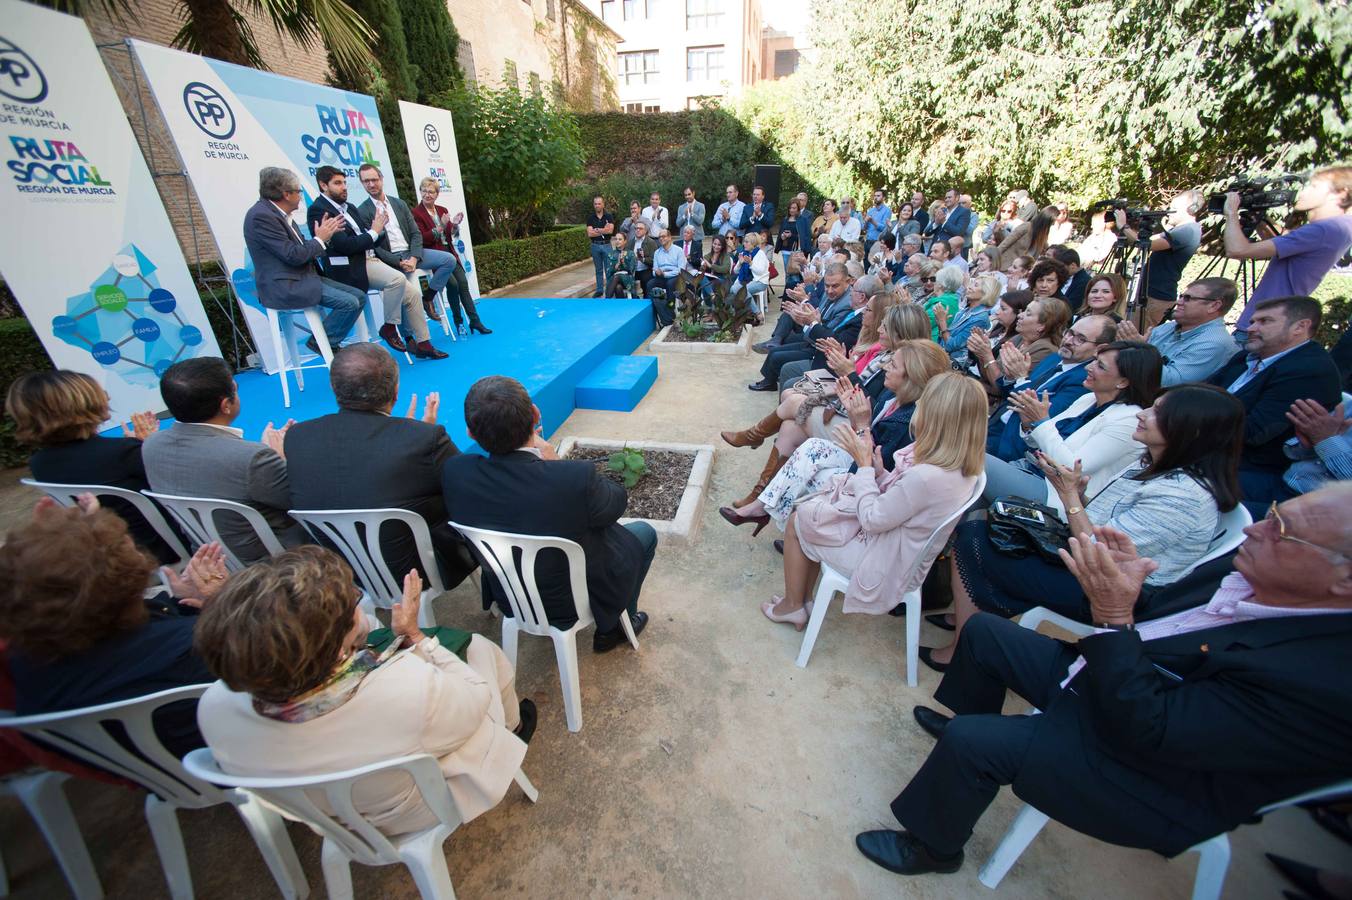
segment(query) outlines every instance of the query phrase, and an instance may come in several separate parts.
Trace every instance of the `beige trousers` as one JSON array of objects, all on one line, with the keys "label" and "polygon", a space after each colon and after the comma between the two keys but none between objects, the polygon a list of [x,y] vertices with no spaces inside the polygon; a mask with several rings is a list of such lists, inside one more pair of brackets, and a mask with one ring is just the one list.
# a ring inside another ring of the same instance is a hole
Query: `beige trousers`
[{"label": "beige trousers", "polygon": [[388,265],[376,257],[366,259],[366,267],[370,288],[382,292],[385,323],[397,325],[402,321],[418,342],[428,341],[430,337],[425,313],[416,282],[409,279],[407,274]]},{"label": "beige trousers", "polygon": [[514,731],[520,724],[519,701],[514,688],[514,671],[504,652],[496,643],[480,635],[475,635],[466,649],[466,664],[497,689],[502,707],[505,726]]}]

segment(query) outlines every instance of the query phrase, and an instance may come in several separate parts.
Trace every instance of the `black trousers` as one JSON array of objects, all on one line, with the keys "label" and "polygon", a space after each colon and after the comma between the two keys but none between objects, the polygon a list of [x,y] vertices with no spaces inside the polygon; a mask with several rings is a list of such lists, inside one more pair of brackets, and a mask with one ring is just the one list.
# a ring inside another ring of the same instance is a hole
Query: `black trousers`
[{"label": "black trousers", "polygon": [[777,321],[771,337],[768,341],[773,345],[781,345],[786,342],[797,327],[797,323],[786,313],[781,313]]},{"label": "black trousers", "polygon": [[763,379],[778,384],[780,380],[780,371],[788,362],[811,359],[814,353],[813,346],[805,342],[795,342],[782,347],[771,348],[767,354],[760,370]]}]

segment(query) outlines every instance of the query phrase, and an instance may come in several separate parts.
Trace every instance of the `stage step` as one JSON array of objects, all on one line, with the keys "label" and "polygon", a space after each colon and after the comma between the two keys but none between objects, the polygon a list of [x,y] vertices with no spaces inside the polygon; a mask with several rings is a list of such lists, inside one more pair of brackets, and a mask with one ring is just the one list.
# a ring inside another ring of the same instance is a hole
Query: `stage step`
[{"label": "stage step", "polygon": [[636,407],[656,380],[658,372],[658,356],[637,356],[613,355],[608,357],[576,385],[574,401],[576,407],[588,409],[622,411],[631,411]]}]

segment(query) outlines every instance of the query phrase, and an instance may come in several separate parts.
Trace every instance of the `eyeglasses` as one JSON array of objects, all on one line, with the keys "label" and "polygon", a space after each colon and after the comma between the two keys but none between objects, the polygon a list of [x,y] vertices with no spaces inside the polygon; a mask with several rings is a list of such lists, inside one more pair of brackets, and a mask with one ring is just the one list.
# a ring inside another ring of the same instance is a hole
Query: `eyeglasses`
[{"label": "eyeglasses", "polygon": [[1099,343],[1096,341],[1092,341],[1079,333],[1069,329],[1066,333],[1066,337],[1072,344]]},{"label": "eyeglasses", "polygon": [[1216,299],[1201,295],[1195,295],[1185,292],[1178,295],[1177,302],[1181,303],[1194,301],[1203,302],[1207,302]]},{"label": "eyeglasses", "polygon": [[1278,501],[1273,501],[1264,520],[1266,522],[1272,522],[1276,524],[1278,532],[1278,540],[1305,545],[1331,555],[1338,559],[1347,560],[1349,555],[1292,535],[1287,534],[1285,523],[1278,510]]}]

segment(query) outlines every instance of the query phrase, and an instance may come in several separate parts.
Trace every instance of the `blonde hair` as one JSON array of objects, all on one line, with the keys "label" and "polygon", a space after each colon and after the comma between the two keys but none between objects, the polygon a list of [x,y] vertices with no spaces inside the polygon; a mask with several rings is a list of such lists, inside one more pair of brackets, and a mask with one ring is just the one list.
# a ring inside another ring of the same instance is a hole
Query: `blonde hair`
[{"label": "blonde hair", "polygon": [[[938,344],[927,338],[902,341],[893,349],[892,364],[900,363],[904,372],[904,382],[896,393],[898,404],[908,404],[916,401],[922,394],[931,380],[942,373],[951,371],[951,360]],[[928,319],[926,332],[928,335]]]},{"label": "blonde hair", "polygon": [[436,186],[440,193],[441,184],[439,180],[434,177],[428,176],[420,180],[418,188],[419,188],[419,194],[425,188],[430,185]]},{"label": "blonde hair", "polygon": [[[978,297],[980,304],[986,307],[992,307],[999,298],[1001,291],[1000,281],[992,275],[987,274],[974,277],[973,281],[979,291]],[[973,294],[969,291],[968,295],[969,300]]]},{"label": "blonde hair", "polygon": [[935,276],[941,267],[938,262],[928,257],[924,257],[917,263],[918,273],[921,278]]},{"label": "blonde hair", "polygon": [[900,303],[888,307],[880,323],[880,331],[885,331],[891,342],[894,349],[904,342],[912,340],[929,340],[932,327],[927,315],[919,305],[912,303]]},{"label": "blonde hair", "polygon": [[914,459],[916,463],[925,463],[950,471],[959,471],[965,476],[976,476],[984,470],[987,421],[987,399],[984,390],[976,380],[950,370],[929,379],[918,401],[910,424],[915,439]]},{"label": "blonde hair", "polygon": [[22,443],[44,447],[93,437],[110,414],[108,395],[102,386],[90,376],[69,370],[24,373],[10,385],[6,400],[6,410],[16,423],[15,437]]},{"label": "blonde hair", "polygon": [[756,248],[760,246],[762,242],[761,234],[754,232],[748,232],[744,237],[744,242],[749,243],[751,248]]}]

